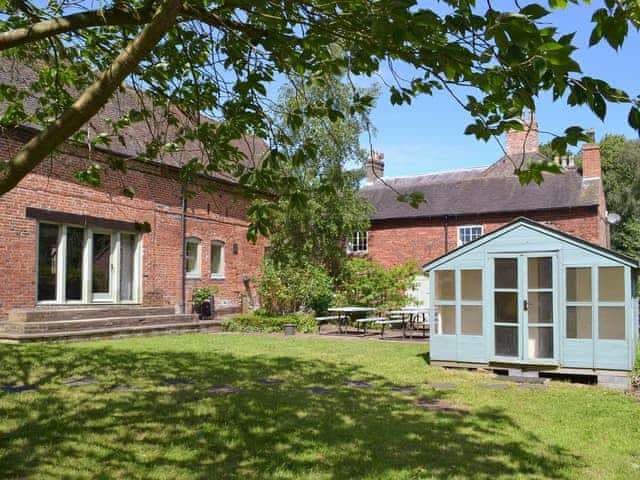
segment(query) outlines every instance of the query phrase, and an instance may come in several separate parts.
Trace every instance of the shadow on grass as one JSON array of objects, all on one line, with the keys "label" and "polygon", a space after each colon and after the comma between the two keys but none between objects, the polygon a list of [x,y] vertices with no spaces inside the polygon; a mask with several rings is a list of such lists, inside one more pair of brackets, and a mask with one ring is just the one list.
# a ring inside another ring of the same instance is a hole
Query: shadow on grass
[{"label": "shadow on grass", "polygon": [[[380,478],[450,477],[481,478],[541,477],[570,478],[564,473],[581,462],[561,449],[552,449],[523,428],[499,408],[474,409],[467,415],[422,410],[412,405],[415,397],[390,392],[385,380],[362,373],[354,365],[340,365],[289,358],[240,357],[214,352],[176,352],[130,351],[108,348],[70,348],[62,345],[0,348],[1,382],[36,383],[41,391],[33,394],[0,394],[0,443],[0,468],[3,478],[43,477],[104,478],[297,478],[305,476],[341,479],[369,477]],[[92,376],[100,381],[97,385],[69,388],[60,383],[71,376]],[[226,384],[243,387],[241,392],[233,395],[212,395],[205,390],[210,386]],[[143,392],[119,393],[109,391],[110,385],[123,384],[145,387]],[[342,386],[346,379],[365,380],[376,384],[376,388],[358,389]],[[169,387],[162,383],[167,378],[190,378],[195,384],[185,387]],[[315,395],[307,389],[313,385],[334,389],[337,395]],[[257,378],[285,379],[284,385],[259,385]],[[430,390],[419,397],[438,399],[447,394]]]}]

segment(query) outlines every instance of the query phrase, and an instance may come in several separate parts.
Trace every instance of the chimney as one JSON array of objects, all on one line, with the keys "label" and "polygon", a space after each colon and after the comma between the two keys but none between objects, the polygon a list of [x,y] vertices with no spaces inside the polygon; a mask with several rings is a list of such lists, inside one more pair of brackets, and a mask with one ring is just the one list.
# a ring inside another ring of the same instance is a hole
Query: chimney
[{"label": "chimney", "polygon": [[601,164],[600,145],[595,143],[595,133],[593,129],[591,129],[586,132],[591,139],[591,143],[585,143],[582,147],[582,170],[583,178],[601,178]]},{"label": "chimney", "polygon": [[509,130],[506,135],[506,141],[505,148],[507,155],[514,155],[538,152],[539,143],[538,142],[538,125],[533,112],[529,112],[528,119],[522,118],[521,122],[523,126],[523,130]]},{"label": "chimney", "polygon": [[384,153],[380,152],[372,151],[372,156],[367,160],[366,173],[366,183],[370,184],[375,183],[377,179],[384,176]]}]

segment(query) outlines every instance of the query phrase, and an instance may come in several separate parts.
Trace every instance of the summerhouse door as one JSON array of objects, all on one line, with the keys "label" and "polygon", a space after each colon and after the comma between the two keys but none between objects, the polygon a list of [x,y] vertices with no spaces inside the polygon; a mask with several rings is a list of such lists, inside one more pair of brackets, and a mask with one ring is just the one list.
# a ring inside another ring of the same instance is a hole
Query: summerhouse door
[{"label": "summerhouse door", "polygon": [[556,318],[556,299],[555,256],[548,254],[533,255],[529,253],[520,255],[493,257],[494,286],[493,311],[494,358],[499,359],[536,363],[553,361],[556,355],[555,340]]}]

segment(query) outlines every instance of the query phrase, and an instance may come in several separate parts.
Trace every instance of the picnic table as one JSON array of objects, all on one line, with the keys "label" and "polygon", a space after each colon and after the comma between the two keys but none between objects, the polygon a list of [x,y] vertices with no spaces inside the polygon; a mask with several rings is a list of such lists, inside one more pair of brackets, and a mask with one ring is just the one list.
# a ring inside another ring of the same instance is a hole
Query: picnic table
[{"label": "picnic table", "polygon": [[338,317],[337,321],[339,333],[345,333],[343,330],[343,326],[349,321],[353,321],[353,318],[357,315],[371,312],[376,310],[370,307],[348,306],[343,307],[333,307],[328,309],[328,312],[336,313]]},{"label": "picnic table", "polygon": [[[421,323],[423,327],[423,336],[426,337],[426,329],[428,325],[429,308],[421,307],[405,307],[400,309],[387,312],[391,319],[383,322],[379,322],[383,327],[381,333],[381,338],[384,338],[384,326],[387,325],[400,324],[402,329],[403,337],[406,337],[407,325],[411,331],[415,330],[416,324]],[[412,332],[409,336],[413,337]]]}]

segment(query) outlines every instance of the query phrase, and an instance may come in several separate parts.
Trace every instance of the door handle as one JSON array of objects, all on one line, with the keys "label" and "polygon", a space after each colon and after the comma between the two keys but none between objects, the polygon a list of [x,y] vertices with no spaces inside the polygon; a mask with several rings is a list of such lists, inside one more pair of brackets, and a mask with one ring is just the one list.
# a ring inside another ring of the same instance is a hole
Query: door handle
[{"label": "door handle", "polygon": [[528,302],[526,299],[523,301],[523,305],[524,311],[527,311],[528,309]]}]

